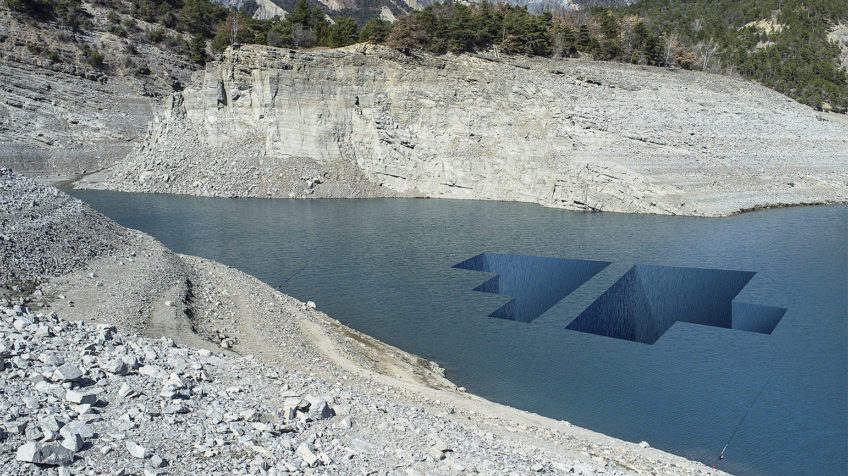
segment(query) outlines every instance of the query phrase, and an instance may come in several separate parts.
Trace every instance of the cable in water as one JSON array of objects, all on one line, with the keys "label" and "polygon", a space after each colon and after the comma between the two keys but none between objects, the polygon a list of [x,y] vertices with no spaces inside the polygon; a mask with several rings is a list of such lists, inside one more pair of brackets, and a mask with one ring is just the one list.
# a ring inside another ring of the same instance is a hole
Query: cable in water
[{"label": "cable in water", "polygon": [[770,382],[766,382],[761,389],[755,398],[751,403],[735,428],[728,439],[716,461],[711,468],[716,469],[717,465],[724,457],[726,450],[737,432],[742,425],[745,419],[748,415],[752,408],[764,391],[768,386]]}]

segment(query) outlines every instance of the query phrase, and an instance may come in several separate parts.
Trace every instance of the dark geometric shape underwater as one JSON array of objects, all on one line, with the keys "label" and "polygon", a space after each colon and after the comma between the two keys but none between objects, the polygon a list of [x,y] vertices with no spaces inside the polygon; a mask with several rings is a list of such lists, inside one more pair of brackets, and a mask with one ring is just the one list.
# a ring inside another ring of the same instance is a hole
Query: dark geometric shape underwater
[{"label": "dark geometric shape underwater", "polygon": [[[644,265],[637,264],[599,297],[565,328],[571,330],[653,345],[677,321],[759,333],[770,334],[787,310],[782,308],[733,301],[753,276],[755,272]],[[525,322],[531,322],[610,264],[606,262],[488,253],[482,253],[452,267],[497,274],[474,289],[478,291],[511,296],[511,300],[488,316]]]},{"label": "dark geometric shape underwater", "polygon": [[488,253],[483,253],[453,266],[457,268],[493,273],[497,274],[474,289],[478,291],[509,296],[513,298],[488,316],[526,322],[532,321],[611,263],[606,262]]}]

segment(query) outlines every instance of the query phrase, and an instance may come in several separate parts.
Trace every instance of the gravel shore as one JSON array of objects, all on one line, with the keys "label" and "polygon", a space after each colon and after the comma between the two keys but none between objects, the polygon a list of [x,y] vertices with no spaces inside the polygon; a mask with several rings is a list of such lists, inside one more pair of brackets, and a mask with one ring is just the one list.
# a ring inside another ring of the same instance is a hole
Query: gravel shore
[{"label": "gravel shore", "polygon": [[[722,474],[703,465],[640,444],[630,443],[468,395],[447,380],[437,365],[351,330],[307,304],[282,294],[254,278],[219,263],[173,253],[147,235],[122,228],[70,197],[5,170],[0,171],[0,203],[22,203],[39,193],[39,207],[3,207],[1,250],[5,272],[0,289],[0,461],[3,474],[34,474],[49,469],[60,474],[566,474]],[[38,230],[69,221],[58,245],[53,235]],[[89,250],[80,260],[73,249]],[[62,216],[57,210],[75,210]]]}]

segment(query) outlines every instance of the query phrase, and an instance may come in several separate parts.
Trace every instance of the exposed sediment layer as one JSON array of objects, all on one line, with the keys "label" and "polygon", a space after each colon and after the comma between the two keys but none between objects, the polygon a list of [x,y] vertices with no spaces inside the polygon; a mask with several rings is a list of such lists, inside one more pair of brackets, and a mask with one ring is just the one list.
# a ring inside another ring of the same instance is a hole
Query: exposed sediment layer
[{"label": "exposed sediment layer", "polygon": [[[68,466],[73,473],[217,474],[298,473],[358,474],[404,472],[408,474],[527,474],[531,472],[589,474],[724,474],[641,444],[628,443],[561,422],[498,405],[457,390],[432,363],[389,346],[346,327],[308,305],[280,293],[249,276],[215,262],[175,254],[141,232],[99,227],[105,218],[94,212],[76,216],[77,226],[68,230],[66,247],[112,240],[113,249],[68,266],[71,271],[56,279],[44,275],[35,290],[0,284],[0,434],[0,464],[8,474],[31,474],[44,464]],[[22,223],[48,223],[37,211],[67,208],[67,202],[83,203],[4,170],[0,189],[7,200],[25,201],[37,191],[43,203],[32,212],[15,207],[4,224],[11,232],[0,244],[1,253],[54,253],[42,246],[52,235],[20,232]],[[38,260],[21,259],[17,274],[30,276],[40,271]]]},{"label": "exposed sediment layer", "polygon": [[[74,177],[110,166],[130,152],[145,132],[158,96],[168,95],[189,78],[193,64],[187,59],[157,46],[107,33],[106,6],[95,4],[83,4],[87,18],[98,24],[97,28],[71,29],[56,21],[36,21],[29,16],[0,5],[0,167],[10,167],[20,173],[51,179]],[[95,67],[87,62],[81,45],[97,49],[102,55],[103,65]],[[142,21],[137,27],[143,29],[147,26]]]},{"label": "exposed sediment layer", "polygon": [[589,61],[416,55],[381,47],[360,45],[343,50],[293,51],[257,46],[230,49],[202,72],[160,112],[143,144],[102,179],[82,186],[141,192],[162,192],[214,196],[278,197],[412,196],[522,201],[571,209],[716,216],[761,207],[848,201],[848,127],[773,91],[747,82],[710,74]]},{"label": "exposed sediment layer", "polygon": [[57,65],[55,69],[8,57],[0,59],[0,157],[0,164],[28,174],[46,176],[90,173],[110,165],[130,152],[135,145],[132,141],[143,135],[146,122],[150,120],[153,101],[128,90],[119,78],[110,78],[95,70]]}]

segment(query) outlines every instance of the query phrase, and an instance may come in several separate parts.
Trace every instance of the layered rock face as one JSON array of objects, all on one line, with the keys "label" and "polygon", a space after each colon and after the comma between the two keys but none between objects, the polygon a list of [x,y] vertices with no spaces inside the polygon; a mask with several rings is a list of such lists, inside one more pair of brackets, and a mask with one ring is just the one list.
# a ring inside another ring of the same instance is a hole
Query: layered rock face
[{"label": "layered rock face", "polygon": [[29,62],[8,60],[0,61],[0,128],[0,164],[29,175],[74,175],[93,172],[111,164],[131,151],[134,145],[133,141],[144,133],[145,125],[150,119],[152,101],[132,92],[118,81],[111,81],[99,71],[60,65],[54,69]]},{"label": "layered rock face", "polygon": [[[91,31],[67,29],[57,22],[38,21],[0,5],[0,167],[8,167],[26,175],[52,178],[77,176],[110,166],[130,152],[147,129],[157,97],[168,96],[189,79],[193,66],[188,59],[155,45],[139,40],[142,25],[125,38],[106,32],[108,8],[102,5],[85,4],[86,10],[95,26]],[[90,45],[102,54],[103,64],[98,69],[88,64],[81,45]]]},{"label": "layered rock face", "polygon": [[228,50],[157,116],[143,145],[116,166],[99,187],[130,191],[182,193],[217,196],[410,196],[521,201],[571,209],[698,215],[724,215],[756,207],[848,201],[848,128],[771,90],[738,80],[700,73],[575,60],[557,61],[491,57],[407,55],[388,48],[359,45],[340,51],[293,51],[256,46]]}]

